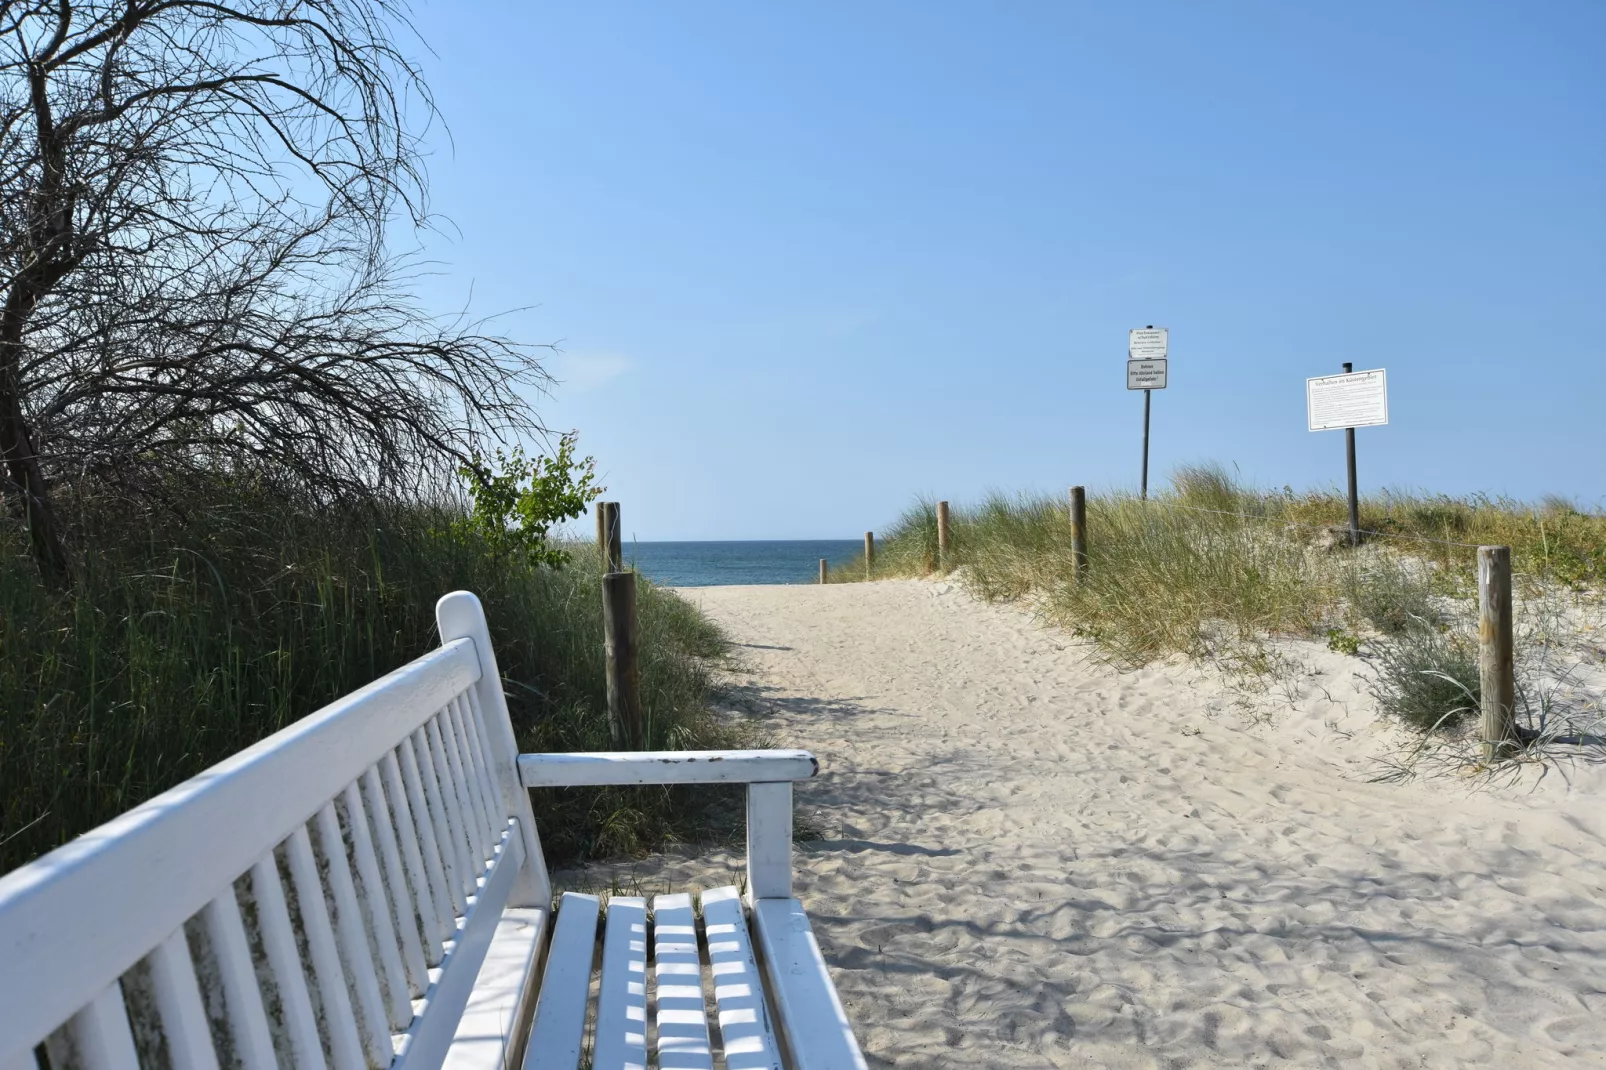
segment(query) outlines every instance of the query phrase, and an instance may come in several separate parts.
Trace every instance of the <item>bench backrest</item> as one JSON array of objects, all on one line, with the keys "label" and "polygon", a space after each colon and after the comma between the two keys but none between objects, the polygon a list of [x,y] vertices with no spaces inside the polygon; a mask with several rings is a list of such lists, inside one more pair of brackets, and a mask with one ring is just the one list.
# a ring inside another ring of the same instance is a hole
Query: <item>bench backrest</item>
[{"label": "bench backrest", "polygon": [[71,1067],[324,1067],[327,1048],[337,1070],[437,1065],[453,1034],[492,929],[505,906],[550,907],[550,889],[528,802],[516,769],[517,751],[481,606],[472,594],[457,591],[437,604],[443,646],[0,880],[0,1070],[33,1067],[35,1045],[46,1043],[55,1070]]}]

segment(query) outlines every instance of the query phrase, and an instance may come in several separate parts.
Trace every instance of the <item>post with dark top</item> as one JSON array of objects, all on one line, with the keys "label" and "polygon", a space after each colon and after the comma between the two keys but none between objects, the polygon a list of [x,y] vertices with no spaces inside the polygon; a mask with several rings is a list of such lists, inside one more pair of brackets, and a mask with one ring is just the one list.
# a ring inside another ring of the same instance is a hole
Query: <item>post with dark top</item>
[{"label": "post with dark top", "polygon": [[1510,548],[1506,546],[1479,546],[1478,554],[1481,733],[1485,760],[1491,761],[1510,753],[1516,740],[1514,666]]},{"label": "post with dark top", "polygon": [[828,567],[826,557],[819,559],[819,583],[823,585],[827,582],[827,575]]},{"label": "post with dark top", "polygon": [[610,731],[614,745],[620,749],[645,750],[644,723],[639,684],[637,631],[636,576],[634,572],[611,572],[603,577],[603,593],[606,685]]},{"label": "post with dark top", "polygon": [[622,539],[620,515],[620,503],[616,502],[604,503],[605,511],[606,543],[605,572],[616,573],[622,571]]},{"label": "post with dark top", "polygon": [[950,528],[949,505],[948,501],[938,501],[937,506],[938,564],[939,571],[945,571],[949,568],[950,548]]},{"label": "post with dark top", "polygon": [[1070,491],[1070,514],[1074,579],[1079,585],[1086,581],[1088,568],[1085,490],[1084,486],[1073,486]]},{"label": "post with dark top", "polygon": [[[1358,546],[1360,542],[1360,535],[1358,515],[1358,498],[1356,464],[1355,429],[1351,427],[1346,429],[1348,500],[1350,542],[1352,546]],[[1353,362],[1343,362],[1343,369],[1346,374],[1353,372]]]},{"label": "post with dark top", "polygon": [[864,549],[866,580],[870,579],[873,573],[875,550],[873,532],[867,531],[864,536]]},{"label": "post with dark top", "polygon": [[607,502],[597,501],[594,505],[596,528],[596,539],[600,569],[605,575],[609,570],[607,560]]}]

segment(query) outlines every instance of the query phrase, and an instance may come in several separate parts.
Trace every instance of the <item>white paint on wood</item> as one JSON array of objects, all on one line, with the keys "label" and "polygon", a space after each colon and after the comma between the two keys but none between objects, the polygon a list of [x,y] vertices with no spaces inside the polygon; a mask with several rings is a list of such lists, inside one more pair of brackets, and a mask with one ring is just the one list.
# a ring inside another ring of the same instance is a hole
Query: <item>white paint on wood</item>
[{"label": "white paint on wood", "polygon": [[336,938],[342,974],[350,997],[356,1025],[369,1066],[385,1067],[392,1057],[389,1025],[376,967],[355,889],[335,807],[331,803],[320,810],[313,823],[315,858],[323,877],[325,903]]},{"label": "white paint on wood", "polygon": [[374,964],[388,1032],[401,1032],[408,1027],[413,1016],[408,982],[393,921],[393,912],[385,892],[371,835],[370,826],[358,785],[354,781],[343,793],[337,806],[357,902],[356,916],[360,919],[366,937],[370,959]]},{"label": "white paint on wood", "polygon": [[865,1070],[866,1064],[834,987],[805,913],[797,899],[763,899],[756,900],[751,905],[754,936],[758,942],[771,996],[794,1070]]},{"label": "white paint on wood", "polygon": [[483,819],[475,807],[452,716],[453,703],[449,703],[430,723],[432,738],[438,737],[444,761],[444,774],[449,782],[450,796],[455,802],[468,857],[469,871],[475,881],[479,878],[489,854],[485,842],[486,831],[483,827]]},{"label": "white paint on wood", "polygon": [[189,947],[181,928],[161,942],[146,959],[153,998],[166,1044],[171,1070],[216,1070],[218,1062]]},{"label": "white paint on wood", "polygon": [[712,1070],[712,1056],[702,982],[702,966],[696,922],[689,894],[657,895],[653,901],[653,941],[654,1023],[653,1050],[660,1070]]},{"label": "white paint on wood", "polygon": [[646,1046],[647,1022],[647,925],[645,901],[642,897],[613,896],[608,903],[596,1019],[593,1070],[645,1070],[647,1065]]},{"label": "white paint on wood", "polygon": [[[362,797],[371,835],[381,867],[378,894],[390,911],[392,928],[400,943],[400,956],[405,976],[406,995],[409,999],[421,997],[428,984],[427,968],[420,931],[420,917],[423,913],[417,905],[414,890],[410,883],[378,770],[376,765],[365,772],[362,782]],[[427,895],[426,881],[419,866],[418,884]]]},{"label": "white paint on wood", "polygon": [[724,1058],[727,1070],[782,1070],[779,1049],[770,1022],[762,978],[756,962],[739,893],[733,886],[705,891],[700,898]]},{"label": "white paint on wood", "polygon": [[486,806],[481,782],[482,778],[479,763],[474,751],[464,715],[464,699],[459,695],[448,707],[451,736],[455,741],[459,766],[462,770],[463,788],[474,816],[474,824],[483,847],[487,837],[500,827],[505,816],[497,814]]},{"label": "white paint on wood", "polygon": [[575,1070],[579,1065],[596,939],[599,901],[595,896],[567,892],[562,896],[523,1064],[523,1070]]},{"label": "white paint on wood", "polygon": [[438,733],[434,730],[435,724],[431,719],[415,735],[427,792],[432,788],[431,806],[438,807],[440,818],[436,831],[445,856],[452,861],[447,870],[457,915],[466,913],[467,897],[473,893],[477,869],[472,862],[457,807],[456,796],[451,790]]},{"label": "white paint on wood", "polygon": [[278,1070],[271,1035],[235,891],[232,887],[208,904],[193,924],[207,953],[195,955],[203,995],[208,1001],[217,1000],[222,1004],[213,1017],[221,1020],[232,1044],[232,1053],[242,1070]]},{"label": "white paint on wood", "polygon": [[398,795],[388,782],[391,774],[387,758],[385,772],[393,803],[411,819],[407,827],[418,846],[427,877],[427,885],[414,884],[415,889],[427,887],[432,899],[434,927],[430,941],[430,964],[435,965],[439,959],[441,942],[450,936],[454,925],[453,904],[440,850],[435,838],[435,824],[428,810],[427,799],[414,755],[411,738],[405,738],[396,748],[395,759],[406,793]]},{"label": "white paint on wood", "polygon": [[496,778],[485,746],[482,732],[470,701],[473,693],[471,689],[458,699],[458,712],[464,727],[468,751],[473,769],[472,788],[476,792],[480,807],[488,822],[487,828],[493,831],[500,828],[506,819],[516,815],[506,812],[496,787]]},{"label": "white paint on wood", "polygon": [[115,982],[105,988],[69,1019],[65,1026],[47,1040],[47,1050],[53,1070],[139,1070],[138,1057],[120,986]]},{"label": "white paint on wood", "polygon": [[464,638],[471,641],[481,670],[470,691],[470,707],[479,719],[488,755],[497,776],[502,805],[499,812],[517,819],[527,861],[521,870],[509,900],[511,906],[550,909],[552,891],[528,795],[520,784],[516,769],[518,751],[484,611],[477,597],[466,590],[449,593],[437,601],[436,618],[443,646]]},{"label": "white paint on wood", "polygon": [[[455,641],[345,697],[0,880],[0,1028],[0,1061],[32,1046],[199,911],[258,859],[453,695],[474,684],[480,671],[473,642]],[[87,926],[83,918],[118,918],[116,926]]]},{"label": "white paint on wood", "polygon": [[317,864],[307,829],[304,825],[291,834],[285,845],[286,860],[289,868],[301,932],[306,944],[316,996],[315,1010],[329,1039],[334,1070],[365,1070],[367,1062],[336,938],[319,877]]},{"label": "white paint on wood", "polygon": [[733,783],[804,780],[815,776],[819,765],[811,752],[799,750],[763,750],[755,751],[691,751],[599,753],[520,754],[517,765],[523,784],[528,788],[572,786],[644,784]]},{"label": "white paint on wood", "polygon": [[470,913],[465,917],[441,969],[440,977],[425,995],[425,1007],[402,1044],[393,1070],[434,1070],[441,1065],[453,1038],[510,893],[525,862],[522,839],[512,819],[507,824]]},{"label": "white paint on wood", "polygon": [[508,908],[501,914],[443,1063],[444,1070],[503,1070],[516,1062],[533,1015],[537,971],[548,912],[530,908]]},{"label": "white paint on wood", "polygon": [[791,898],[791,857],[792,811],[791,782],[750,784],[747,790],[747,841],[748,893],[749,899],[770,898]]},{"label": "white paint on wood", "polygon": [[271,1023],[279,1031],[279,1042],[293,1066],[324,1070],[326,1064],[318,1034],[312,996],[298,950],[284,889],[275,857],[271,853],[252,867],[249,882],[257,926],[257,936],[262,946],[266,969],[258,973],[259,984],[276,994],[280,1015]]},{"label": "white paint on wood", "polygon": [[424,804],[418,812],[429,822],[428,834],[444,876],[443,903],[450,903],[453,919],[465,913],[464,885],[460,879],[461,867],[460,848],[454,846],[425,733],[421,727],[402,746],[404,774],[408,768],[406,756],[411,755],[416,759],[415,767],[423,788]]}]

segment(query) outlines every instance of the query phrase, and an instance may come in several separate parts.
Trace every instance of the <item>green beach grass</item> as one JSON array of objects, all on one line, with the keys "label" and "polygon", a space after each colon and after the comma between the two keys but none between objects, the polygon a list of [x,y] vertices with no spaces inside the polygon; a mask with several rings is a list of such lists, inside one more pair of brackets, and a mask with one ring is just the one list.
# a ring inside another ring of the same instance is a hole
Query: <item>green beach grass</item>
[{"label": "green beach grass", "polygon": [[[460,510],[406,505],[314,510],[279,496],[229,487],[186,489],[182,520],[135,514],[119,501],[75,502],[74,524],[86,549],[74,586],[64,591],[41,584],[21,532],[0,530],[0,873],[28,861],[437,645],[432,607],[441,593],[468,588],[484,601],[520,745],[525,751],[609,750],[598,561],[590,544],[571,547],[573,562],[559,570],[532,567],[496,553],[457,522]],[[751,741],[710,713],[711,665],[726,653],[726,638],[690,605],[642,579],[640,588],[641,674],[649,747],[671,749],[742,745]],[[714,834],[736,818],[722,794],[634,788],[537,792],[534,797],[544,844],[556,862],[638,852],[666,843]]]}]

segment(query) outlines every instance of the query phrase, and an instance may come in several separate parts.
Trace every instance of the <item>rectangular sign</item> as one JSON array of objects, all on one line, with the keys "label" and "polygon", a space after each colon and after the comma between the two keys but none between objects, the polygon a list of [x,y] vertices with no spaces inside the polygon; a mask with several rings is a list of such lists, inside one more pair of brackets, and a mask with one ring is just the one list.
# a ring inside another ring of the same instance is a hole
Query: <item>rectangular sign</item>
[{"label": "rectangular sign", "polygon": [[1165,389],[1167,385],[1167,360],[1128,360],[1127,365],[1127,390]]},{"label": "rectangular sign", "polygon": [[1386,373],[1382,368],[1374,370],[1307,379],[1308,426],[1310,431],[1384,425],[1388,424]]},{"label": "rectangular sign", "polygon": [[1168,328],[1152,328],[1134,329],[1129,331],[1129,361],[1164,360],[1168,358]]}]

